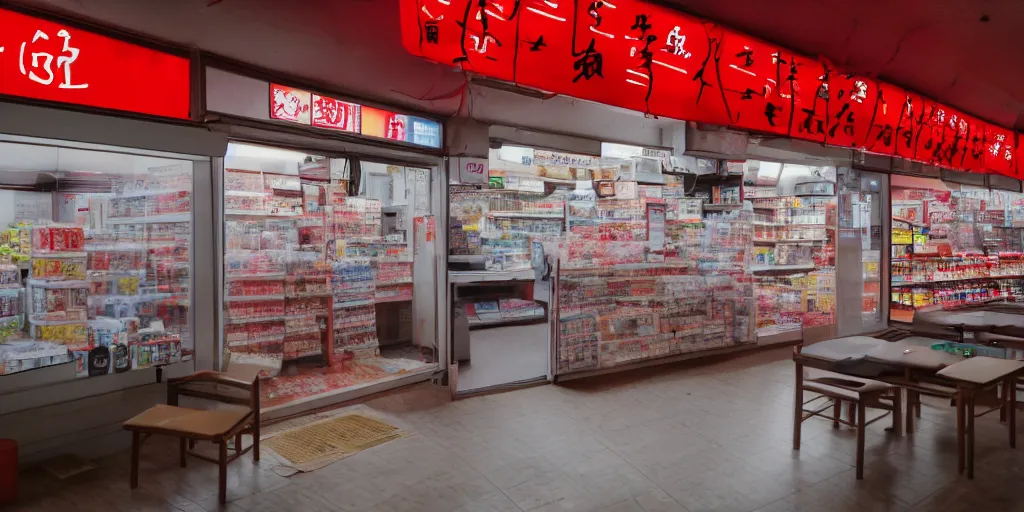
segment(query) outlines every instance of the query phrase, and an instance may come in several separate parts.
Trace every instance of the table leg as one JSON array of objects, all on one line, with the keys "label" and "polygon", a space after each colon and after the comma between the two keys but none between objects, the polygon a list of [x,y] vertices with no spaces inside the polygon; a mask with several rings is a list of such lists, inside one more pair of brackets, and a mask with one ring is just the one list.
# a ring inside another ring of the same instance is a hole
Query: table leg
[{"label": "table leg", "polygon": [[966,441],[967,445],[967,475],[969,479],[973,479],[974,473],[974,455],[975,433],[975,421],[974,392],[968,393],[967,404],[967,437]]},{"label": "table leg", "polygon": [[130,488],[135,490],[138,486],[139,460],[140,454],[140,443],[141,445],[140,434],[138,431],[132,431],[131,461],[130,474]]},{"label": "table leg", "polygon": [[1001,385],[1002,391],[1001,389],[1002,397],[1000,409],[1000,422],[1006,422],[1007,418],[1007,412],[1008,396],[1009,390],[1008,381],[1004,380]]},{"label": "table leg", "polygon": [[803,417],[803,364],[795,364],[794,420],[793,445],[793,450],[799,450],[801,442],[801,432]]},{"label": "table leg", "polygon": [[964,444],[965,432],[965,394],[963,390],[958,390],[956,397],[957,429],[958,466],[958,474],[963,474],[965,467],[965,448]]},{"label": "table leg", "polygon": [[863,480],[864,459],[866,419],[866,406],[865,401],[861,400],[856,403],[857,411],[857,427],[856,447],[857,451],[856,456],[856,480]]},{"label": "table leg", "polygon": [[906,414],[905,423],[906,421],[906,427],[905,429],[908,434],[912,433],[914,428],[914,405],[917,398],[917,392],[907,389],[906,392],[906,402],[905,406]]},{"label": "table leg", "polygon": [[841,409],[842,401],[838,399],[834,399],[833,410],[833,428],[839,428],[840,424],[839,422],[841,415]]},{"label": "table leg", "polygon": [[[913,422],[914,424],[913,415],[914,392],[907,387],[905,398],[905,406],[906,414],[905,418],[906,424],[905,431],[909,436],[913,431]],[[911,373],[909,368],[905,368],[904,373],[904,378],[907,383],[911,382]]]},{"label": "table leg", "polygon": [[902,420],[903,403],[902,402],[902,389],[896,388],[893,393],[893,397],[892,401],[893,409],[892,413],[893,417],[892,430],[897,436],[902,434],[901,430],[903,421]]},{"label": "table leg", "polygon": [[1008,392],[1006,398],[1008,402],[1007,407],[1008,423],[1010,446],[1011,448],[1015,448],[1016,442],[1016,423],[1015,419],[1016,415],[1016,384],[1015,386],[1016,377],[1007,378],[1007,388]]}]

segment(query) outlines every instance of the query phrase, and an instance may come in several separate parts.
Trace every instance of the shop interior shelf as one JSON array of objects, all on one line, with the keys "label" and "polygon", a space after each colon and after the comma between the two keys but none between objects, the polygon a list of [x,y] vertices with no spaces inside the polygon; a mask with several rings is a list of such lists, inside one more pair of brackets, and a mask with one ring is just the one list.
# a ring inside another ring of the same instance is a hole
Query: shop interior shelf
[{"label": "shop interior shelf", "polygon": [[541,219],[562,220],[565,216],[562,214],[537,213],[525,212],[505,211],[507,212],[495,211],[497,212],[488,212],[486,216],[500,218],[524,218]]},{"label": "shop interior shelf", "polygon": [[191,222],[191,213],[176,213],[172,214],[165,214],[140,217],[120,218],[106,218],[105,223],[110,225],[129,224],[175,223],[180,223]]},{"label": "shop interior shelf", "polygon": [[802,239],[780,240],[758,239],[754,239],[752,243],[759,244],[786,244],[809,243],[820,243],[827,242],[827,239]]},{"label": "shop interior shelf", "polygon": [[470,329],[478,328],[491,327],[522,325],[527,325],[545,322],[546,315],[542,314],[526,317],[510,318],[506,318],[491,320],[477,320],[469,319],[468,322]]},{"label": "shop interior shelf", "polygon": [[753,272],[770,272],[793,271],[812,271],[816,269],[815,264],[797,264],[795,265],[751,265],[750,270]]},{"label": "shop interior shelf", "polygon": [[1010,279],[1024,279],[1024,275],[1006,275],[1004,276],[989,276],[953,279],[940,279],[917,282],[907,282],[893,281],[890,286],[894,287],[923,286],[956,282],[987,280]]},{"label": "shop interior shelf", "polygon": [[522,280],[531,281],[535,279],[535,273],[533,268],[513,271],[449,271],[449,281],[454,284],[462,284],[480,282],[503,281],[509,281]]}]

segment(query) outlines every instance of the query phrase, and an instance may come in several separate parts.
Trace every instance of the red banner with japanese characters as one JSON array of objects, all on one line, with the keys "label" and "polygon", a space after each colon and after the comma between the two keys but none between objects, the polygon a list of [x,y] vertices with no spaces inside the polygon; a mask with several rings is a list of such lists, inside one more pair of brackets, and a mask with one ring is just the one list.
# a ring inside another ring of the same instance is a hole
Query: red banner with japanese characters
[{"label": "red banner with japanese characters", "polygon": [[65,24],[42,19],[0,8],[0,94],[57,102],[89,106],[171,118],[188,119],[190,103],[190,63],[188,59],[83,30]]},{"label": "red banner with japanese characters", "polygon": [[637,0],[400,0],[403,45],[413,54],[476,73],[530,87],[661,116],[733,127],[911,159],[932,165],[977,172],[993,172],[1016,177],[1015,134],[894,86],[845,72],[824,61],[807,57],[674,10]]}]

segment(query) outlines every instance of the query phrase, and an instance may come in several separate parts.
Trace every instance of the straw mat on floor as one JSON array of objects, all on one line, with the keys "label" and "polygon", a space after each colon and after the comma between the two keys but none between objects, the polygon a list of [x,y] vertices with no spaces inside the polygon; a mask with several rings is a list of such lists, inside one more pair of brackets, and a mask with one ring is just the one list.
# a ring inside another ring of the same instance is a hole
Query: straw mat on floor
[{"label": "straw mat on floor", "polygon": [[263,443],[300,471],[312,471],[371,447],[405,436],[405,432],[397,427],[376,419],[359,414],[351,414],[321,421],[286,431],[268,439]]}]

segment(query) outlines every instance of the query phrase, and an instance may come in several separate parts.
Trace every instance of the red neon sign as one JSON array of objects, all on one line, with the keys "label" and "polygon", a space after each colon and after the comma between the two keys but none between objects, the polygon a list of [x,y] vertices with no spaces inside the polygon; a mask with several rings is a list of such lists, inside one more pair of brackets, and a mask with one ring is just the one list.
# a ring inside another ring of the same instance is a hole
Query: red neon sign
[{"label": "red neon sign", "polygon": [[188,120],[190,103],[190,64],[188,59],[168,54],[65,25],[6,10],[0,9],[0,94]]},{"label": "red neon sign", "polygon": [[670,9],[638,0],[583,1],[557,0],[399,0],[403,44],[412,54],[517,84],[636,110],[654,115],[733,127],[901,157],[949,168],[980,172],[995,172],[1016,177],[1014,133],[901,89],[869,78],[842,72],[827,62],[810,58]]}]

